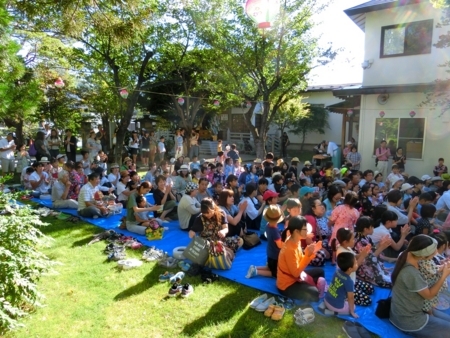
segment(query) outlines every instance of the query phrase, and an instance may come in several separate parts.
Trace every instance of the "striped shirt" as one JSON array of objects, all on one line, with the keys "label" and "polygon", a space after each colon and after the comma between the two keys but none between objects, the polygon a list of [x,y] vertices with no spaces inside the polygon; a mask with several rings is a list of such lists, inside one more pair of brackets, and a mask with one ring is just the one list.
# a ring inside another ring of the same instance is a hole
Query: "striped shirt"
[{"label": "striped shirt", "polygon": [[85,202],[90,202],[94,201],[94,197],[95,193],[99,191],[99,187],[97,186],[93,187],[91,183],[89,181],[87,184],[83,185],[83,186],[80,190],[78,197],[78,210],[81,210],[87,207]]}]

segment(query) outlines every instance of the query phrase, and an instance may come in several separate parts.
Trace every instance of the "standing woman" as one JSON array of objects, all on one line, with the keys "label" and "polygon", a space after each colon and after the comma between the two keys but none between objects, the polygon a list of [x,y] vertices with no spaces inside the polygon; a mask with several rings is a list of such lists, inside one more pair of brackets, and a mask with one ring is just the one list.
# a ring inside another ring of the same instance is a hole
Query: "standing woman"
[{"label": "standing woman", "polygon": [[321,268],[311,268],[305,271],[306,268],[315,256],[317,251],[322,248],[321,241],[308,245],[303,252],[301,245],[301,239],[306,240],[307,236],[307,222],[305,218],[300,216],[290,218],[287,228],[283,232],[282,236],[283,246],[279,254],[276,285],[279,292],[285,297],[302,300],[309,302],[315,302],[325,295],[326,282],[324,276],[324,270]]},{"label": "standing woman", "polygon": [[395,154],[393,156],[393,160],[392,164],[397,164],[400,173],[403,173],[405,170],[406,157],[403,154],[403,149],[400,147],[398,147]]},{"label": "standing woman", "polygon": [[129,141],[129,146],[130,152],[132,156],[132,159],[134,163],[137,163],[137,156],[140,143],[139,139],[138,134],[136,131],[132,131],[132,136]]},{"label": "standing woman", "polygon": [[432,259],[436,254],[437,250],[437,241],[426,235],[417,235],[412,239],[407,248],[399,257],[392,275],[392,280],[393,286],[390,313],[390,320],[393,325],[404,332],[414,337],[449,337],[450,329],[450,316],[433,308],[432,316],[422,311],[425,300],[429,300],[436,296],[450,274],[450,263],[443,263],[440,277],[432,287],[429,287],[426,281],[419,272],[419,261],[422,260]]},{"label": "standing woman", "polygon": [[149,132],[146,130],[144,133],[144,134],[141,139],[141,157],[143,166],[148,167],[149,162],[150,148],[150,139]]},{"label": "standing woman", "polygon": [[351,148],[351,151],[347,154],[346,158],[348,162],[352,164],[352,170],[360,170],[360,164],[362,159],[361,155],[357,150],[357,148],[354,144]]},{"label": "standing woman", "polygon": [[50,157],[50,154],[45,144],[45,133],[41,131],[38,131],[36,137],[34,144],[36,151],[36,159],[39,163],[42,157]]},{"label": "standing woman", "polygon": [[198,157],[199,153],[199,149],[198,142],[199,136],[195,130],[193,129],[191,133],[190,141],[190,145],[189,156],[192,160],[193,156],[194,156]]},{"label": "standing woman", "polygon": [[59,153],[59,150],[61,142],[60,138],[58,137],[58,133],[56,129],[52,129],[51,132],[51,133],[47,140],[48,145],[50,154],[52,158],[56,158]]},{"label": "standing woman", "polygon": [[155,157],[157,145],[157,140],[154,131],[151,131],[150,134],[150,156],[149,160],[151,164],[152,163],[155,161]]}]

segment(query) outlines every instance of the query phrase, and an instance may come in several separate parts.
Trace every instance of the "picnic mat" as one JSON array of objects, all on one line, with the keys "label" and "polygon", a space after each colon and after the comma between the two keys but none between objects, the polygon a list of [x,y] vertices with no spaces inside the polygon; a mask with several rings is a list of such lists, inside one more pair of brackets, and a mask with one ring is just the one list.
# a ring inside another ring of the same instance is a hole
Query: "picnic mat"
[{"label": "picnic mat", "polygon": [[[264,266],[266,263],[266,241],[250,250],[240,250],[236,253],[236,257],[230,270],[214,270],[218,275],[241,284],[257,289],[265,293],[280,295],[275,284],[275,279],[259,276],[248,279],[245,276],[250,265]],[[111,229],[128,236],[132,236],[146,246],[154,246],[167,252],[172,255],[173,249],[180,246],[187,246],[190,241],[187,232],[180,229],[178,221],[173,221],[163,225],[169,229],[164,234],[163,239],[150,241],[145,236],[136,234],[128,231],[119,229],[120,218],[126,215],[126,210],[124,209],[121,215],[113,215],[107,218],[100,218],[96,219],[79,217],[82,219],[87,222],[107,230]],[[338,316],[343,319],[358,322],[368,330],[382,337],[401,338],[408,337],[392,325],[387,319],[383,320],[378,318],[375,314],[376,305],[378,300],[388,298],[390,290],[376,287],[372,297],[372,305],[367,307],[357,306],[358,319],[348,316]],[[327,263],[324,267],[326,280],[329,284],[336,268]],[[52,209],[52,203],[48,200],[32,199],[32,201]],[[75,209],[58,209],[58,211],[80,217]],[[323,314],[318,308],[320,302],[311,304],[318,314]],[[145,196],[149,202],[154,203],[152,193]]]}]

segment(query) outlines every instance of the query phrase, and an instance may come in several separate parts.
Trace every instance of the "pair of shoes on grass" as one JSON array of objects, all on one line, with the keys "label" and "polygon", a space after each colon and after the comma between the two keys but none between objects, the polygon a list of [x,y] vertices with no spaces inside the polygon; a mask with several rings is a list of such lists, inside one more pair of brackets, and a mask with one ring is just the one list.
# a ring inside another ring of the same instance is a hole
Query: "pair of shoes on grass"
[{"label": "pair of shoes on grass", "polygon": [[179,283],[173,283],[172,287],[169,289],[168,296],[171,297],[182,296],[180,297],[186,298],[190,296],[194,291],[193,286],[188,283],[184,283],[186,284],[182,285]]},{"label": "pair of shoes on grass", "polygon": [[165,273],[160,275],[159,278],[159,282],[169,282],[173,284],[174,283],[181,283],[182,279],[185,277],[185,273],[181,271],[175,274],[171,273],[170,273],[166,271]]},{"label": "pair of shoes on grass", "polygon": [[169,269],[178,267],[179,261],[173,257],[167,256],[164,255],[164,256],[159,259],[158,261],[158,265]]},{"label": "pair of shoes on grass", "polygon": [[142,258],[142,260],[149,261],[155,261],[163,259],[168,256],[167,252],[165,252],[154,247],[151,247],[145,251],[144,252]]},{"label": "pair of shoes on grass", "polygon": [[308,324],[313,322],[315,318],[314,310],[311,308],[305,308],[303,309],[299,308],[294,314],[295,323],[299,326],[307,325]]},{"label": "pair of shoes on grass", "polygon": [[270,317],[273,321],[278,321],[282,319],[286,309],[281,305],[277,303],[274,297],[268,298],[268,294],[264,294],[257,297],[250,303],[250,307],[254,309],[259,312],[264,312],[265,317]]}]

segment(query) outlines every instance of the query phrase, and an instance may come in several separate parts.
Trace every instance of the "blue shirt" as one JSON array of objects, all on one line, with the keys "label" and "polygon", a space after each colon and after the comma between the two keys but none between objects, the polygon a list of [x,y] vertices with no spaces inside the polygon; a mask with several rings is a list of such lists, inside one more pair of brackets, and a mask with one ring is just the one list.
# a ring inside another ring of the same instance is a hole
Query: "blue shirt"
[{"label": "blue shirt", "polygon": [[191,170],[196,169],[200,170],[200,162],[192,162],[190,165],[190,170],[193,171]]},{"label": "blue shirt", "polygon": [[325,296],[325,299],[328,304],[337,309],[342,309],[347,298],[347,292],[354,292],[354,283],[350,276],[346,274],[339,269],[337,269],[329,286],[328,291]]},{"label": "blue shirt", "polygon": [[277,245],[275,241],[281,240],[281,236],[278,227],[267,226],[266,228],[267,244],[267,257],[276,260],[278,260],[278,258],[280,250]]}]

